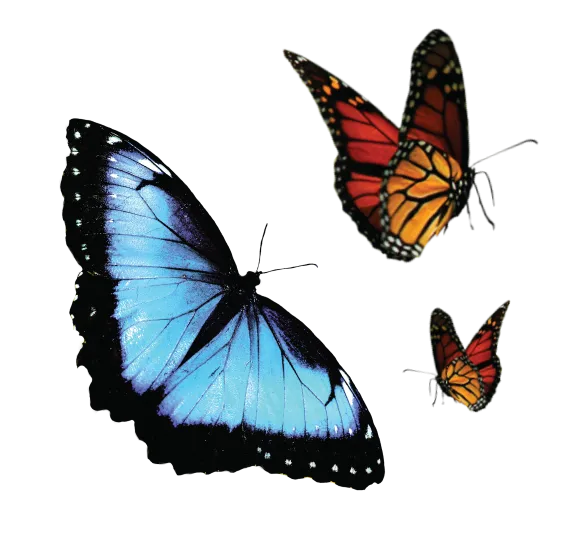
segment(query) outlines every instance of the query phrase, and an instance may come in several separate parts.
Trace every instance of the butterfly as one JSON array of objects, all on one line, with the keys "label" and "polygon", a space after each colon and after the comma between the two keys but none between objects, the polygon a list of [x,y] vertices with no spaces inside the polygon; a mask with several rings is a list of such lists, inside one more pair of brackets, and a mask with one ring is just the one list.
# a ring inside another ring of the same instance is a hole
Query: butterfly
[{"label": "butterfly", "polygon": [[137,436],[147,443],[150,461],[172,464],[177,474],[241,469],[257,465],[271,473],[282,473],[293,478],[309,477],[319,482],[332,481],[341,486],[363,489],[384,479],[383,456],[379,438],[370,413],[353,382],[324,344],[301,322],[276,303],[256,292],[262,271],[239,274],[229,248],[215,222],[184,183],[161,160],[128,136],[91,121],[72,119],[66,132],[70,150],[62,181],[67,245],[83,269],[76,282],[77,294],[70,310],[75,327],[85,340],[76,362],[91,374],[90,399],[94,410],[108,409],[114,421],[134,420]]},{"label": "butterfly", "polygon": [[474,337],[465,351],[455,331],[452,320],[449,315],[440,309],[434,309],[431,318],[431,338],[434,358],[437,371],[436,381],[444,394],[465,405],[472,411],[479,411],[486,407],[493,397],[500,379],[501,367],[499,359],[496,354],[501,325],[510,302],[507,301],[491,316]]},{"label": "butterfly", "polygon": [[285,50],[285,55],[310,90],[329,129],[339,154],[335,162],[335,186],[343,207],[372,245],[390,258],[409,261],[419,256],[431,238],[439,234],[454,217],[458,216],[466,205],[474,182],[475,172],[469,165],[469,137],[464,84],[460,62],[451,39],[442,30],[434,30],[427,35],[413,54],[410,89],[401,125],[399,129],[373,105],[340,79],[300,55]]}]

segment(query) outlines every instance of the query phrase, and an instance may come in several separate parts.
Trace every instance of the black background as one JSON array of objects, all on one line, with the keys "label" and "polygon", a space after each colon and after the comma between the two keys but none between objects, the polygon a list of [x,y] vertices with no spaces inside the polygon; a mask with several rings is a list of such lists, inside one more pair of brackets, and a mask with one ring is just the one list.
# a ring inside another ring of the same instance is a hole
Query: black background
[{"label": "black background", "polygon": [[[460,326],[476,329],[481,311],[491,310],[502,292],[512,292],[511,267],[518,263],[515,191],[522,182],[532,180],[543,153],[518,153],[484,164],[484,184],[477,187],[496,200],[495,220],[478,222],[478,213],[466,217],[473,225],[452,224],[448,241],[440,241],[422,266],[407,268],[386,266],[383,259],[364,247],[332,201],[327,200],[328,151],[331,147],[304,92],[288,77],[289,69],[281,59],[279,48],[260,47],[250,52],[173,54],[167,66],[162,54],[162,69],[152,72],[134,65],[115,61],[125,71],[115,80],[91,69],[79,75],[64,102],[65,108],[87,111],[122,128],[169,162],[170,167],[193,179],[193,190],[223,223],[243,264],[261,260],[278,265],[319,265],[319,271],[275,273],[265,286],[268,297],[288,307],[332,347],[332,357],[351,370],[367,406],[376,410],[377,420],[385,427],[385,455],[392,458],[391,486],[400,486],[432,474],[445,446],[470,444],[472,453],[506,437],[507,425],[498,421],[512,404],[502,400],[488,414],[489,420],[458,420],[463,411],[426,409],[424,381],[402,371],[408,368],[428,368],[425,314],[436,303],[448,303]],[[497,144],[509,144],[514,136],[538,136],[542,128],[533,115],[523,112],[527,105],[524,94],[518,91],[519,64],[512,39],[497,33],[493,42],[480,30],[449,26],[467,46],[463,51],[467,77],[472,79],[473,152],[484,154],[497,151]],[[95,408],[86,392],[86,381],[76,376],[73,381],[71,463],[74,479],[117,481],[170,478],[146,452],[145,437],[137,438],[137,429],[104,416],[105,408]],[[358,46],[356,41],[325,37],[304,52],[366,89],[371,98],[397,119],[401,106],[400,96],[407,84],[407,39],[411,44],[424,25],[412,25],[397,32],[376,34],[375,46]],[[476,232],[475,223],[495,226],[496,233]],[[509,321],[505,330],[509,360],[512,330]],[[435,389],[433,406],[449,406]],[[69,289],[69,270],[63,269],[62,282]],[[65,323],[65,340],[69,340],[69,323]]]}]

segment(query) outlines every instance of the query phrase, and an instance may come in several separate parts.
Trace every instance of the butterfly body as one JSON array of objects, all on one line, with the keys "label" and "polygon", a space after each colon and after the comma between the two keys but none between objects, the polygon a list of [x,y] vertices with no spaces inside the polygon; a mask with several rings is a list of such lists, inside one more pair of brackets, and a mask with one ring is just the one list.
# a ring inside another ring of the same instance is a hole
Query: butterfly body
[{"label": "butterfly body", "polygon": [[432,314],[431,321],[431,338],[437,373],[436,380],[443,393],[466,406],[470,411],[480,411],[489,403],[496,391],[501,375],[501,364],[496,352],[500,330],[509,302],[505,302],[487,321],[482,327],[465,350],[456,333],[450,316],[440,309],[435,309]]},{"label": "butterfly body", "polygon": [[335,186],[345,212],[349,214],[372,245],[390,258],[409,261],[419,256],[430,239],[437,235],[466,206],[476,172],[468,166],[469,140],[464,85],[459,60],[450,37],[440,30],[434,30],[427,35],[413,54],[410,87],[401,127],[397,127],[366,99],[340,79],[303,57],[287,51],[285,55],[310,90],[328,127],[339,154],[335,164]]}]

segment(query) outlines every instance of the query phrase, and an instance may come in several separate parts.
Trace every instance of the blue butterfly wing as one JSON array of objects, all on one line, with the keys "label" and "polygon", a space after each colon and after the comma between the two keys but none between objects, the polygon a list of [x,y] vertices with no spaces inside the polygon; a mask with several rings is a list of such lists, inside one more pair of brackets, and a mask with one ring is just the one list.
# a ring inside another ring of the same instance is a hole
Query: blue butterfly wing
[{"label": "blue butterfly wing", "polygon": [[67,244],[83,270],[76,283],[77,295],[71,311],[76,327],[86,341],[78,357],[78,364],[85,365],[92,376],[91,401],[94,409],[109,409],[116,420],[134,419],[141,395],[155,392],[184,358],[204,323],[224,296],[226,284],[239,275],[230,251],[214,221],[186,186],[158,157],[125,135],[93,122],[75,119],[70,122],[67,134],[70,151],[62,182]]},{"label": "blue butterfly wing", "polygon": [[383,479],[384,467],[382,450],[373,420],[354,384],[333,356],[308,328],[281,307],[265,297],[255,295],[213,340],[175,372],[165,384],[157,418],[136,421],[136,432],[148,443],[150,459],[157,462],[171,462],[178,473],[207,472],[223,469],[234,471],[254,464],[269,472],[285,474],[293,478],[310,477],[319,482],[332,481],[339,485],[360,489]]}]

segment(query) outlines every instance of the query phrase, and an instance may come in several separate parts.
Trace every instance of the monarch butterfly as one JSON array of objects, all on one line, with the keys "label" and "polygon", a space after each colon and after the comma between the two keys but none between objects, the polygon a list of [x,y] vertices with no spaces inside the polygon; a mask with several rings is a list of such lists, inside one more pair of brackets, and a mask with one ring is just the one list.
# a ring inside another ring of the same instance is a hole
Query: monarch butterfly
[{"label": "monarch butterfly", "polygon": [[440,309],[434,309],[431,318],[431,338],[433,351],[437,372],[436,381],[444,394],[465,405],[472,411],[479,411],[486,407],[492,398],[500,381],[501,367],[496,351],[502,322],[510,302],[507,301],[491,316],[474,337],[465,351],[455,331],[451,317]]},{"label": "monarch butterfly", "polygon": [[[66,125],[67,154],[62,190],[65,194],[64,217],[67,224],[66,239],[78,268],[70,316],[87,341],[86,350],[100,341],[97,359],[112,361],[117,354],[119,370],[112,371],[130,385],[129,393],[146,398],[160,416],[171,423],[168,430],[191,430],[193,445],[204,445],[205,457],[227,450],[234,459],[240,456],[235,446],[239,441],[250,466],[256,461],[273,472],[322,474],[325,483],[338,471],[351,480],[357,470],[365,479],[373,471],[380,470],[381,459],[367,454],[358,465],[346,452],[376,452],[378,444],[350,377],[323,354],[313,335],[280,311],[265,304],[260,273],[254,268],[247,272],[217,238],[191,192],[189,183],[130,138],[97,122],[73,120]],[[199,457],[196,450],[186,453],[191,458]],[[310,458],[302,461],[300,452]]]},{"label": "monarch butterfly", "polygon": [[344,209],[374,246],[390,258],[409,261],[419,256],[430,239],[435,236],[466,206],[476,173],[469,165],[469,138],[464,84],[460,62],[450,37],[441,30],[432,30],[414,51],[412,62],[410,89],[401,125],[399,129],[374,106],[340,79],[303,57],[285,50],[286,57],[309,88],[329,129],[339,154],[335,163],[335,187]]}]

